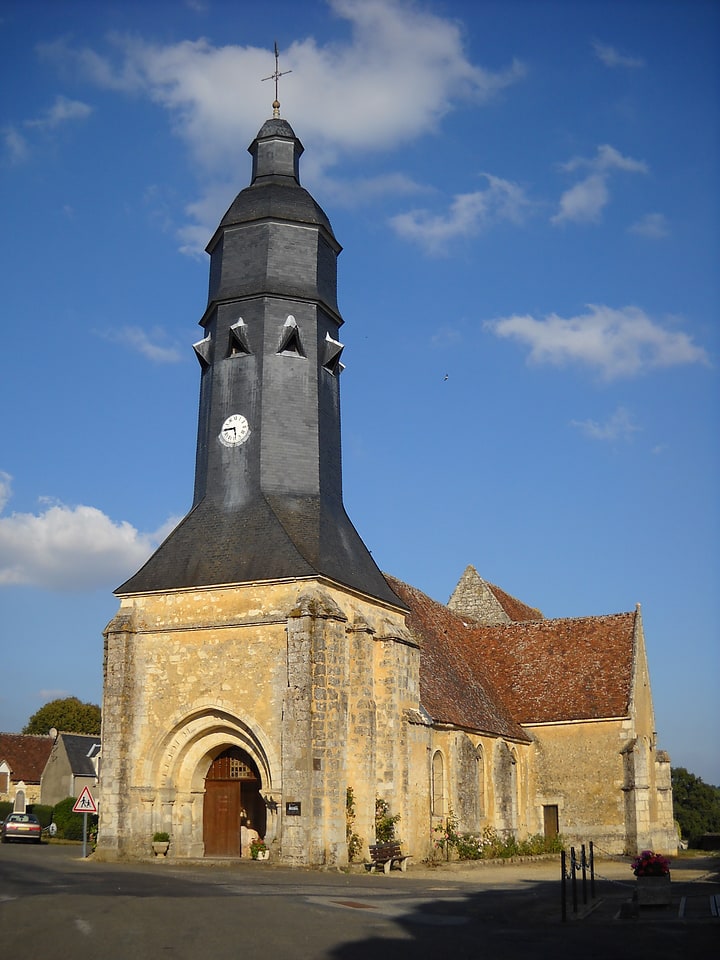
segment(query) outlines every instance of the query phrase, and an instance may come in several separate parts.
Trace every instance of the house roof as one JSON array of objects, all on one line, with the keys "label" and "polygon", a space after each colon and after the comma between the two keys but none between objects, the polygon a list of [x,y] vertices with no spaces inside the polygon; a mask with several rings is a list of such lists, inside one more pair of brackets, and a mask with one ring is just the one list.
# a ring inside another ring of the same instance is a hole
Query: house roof
[{"label": "house roof", "polygon": [[543,619],[543,615],[541,611],[528,605],[507,593],[496,585],[487,583],[487,585],[499,603],[503,610],[512,621],[523,621]]},{"label": "house roof", "polygon": [[394,578],[387,576],[393,590],[411,609],[406,621],[408,628],[420,645],[420,686],[421,704],[435,723],[445,723],[526,742],[529,737],[513,718],[492,682],[481,667],[471,665],[465,654],[467,641],[473,630],[462,618],[418,590]]},{"label": "house roof", "polygon": [[97,754],[100,747],[101,741],[99,736],[62,733],[60,737],[65,748],[72,773],[76,776],[96,776],[96,769],[90,757]]},{"label": "house roof", "polygon": [[16,734],[0,733],[0,761],[6,761],[11,771],[11,779],[16,782],[22,780],[27,783],[39,783],[53,745],[53,739],[48,736],[40,736]]},{"label": "house roof", "polygon": [[411,609],[406,623],[421,647],[420,678],[422,705],[434,720],[513,738],[528,739],[522,725],[627,716],[632,690],[637,611],[604,616],[562,619],[540,619],[487,626],[459,615],[410,586],[388,576],[391,587]]},{"label": "house roof", "polygon": [[472,669],[482,669],[494,684],[516,720],[522,724],[617,717],[628,715],[632,686],[637,611],[611,615],[564,619],[548,619],[506,624],[502,626],[477,626],[467,640],[465,652]]}]

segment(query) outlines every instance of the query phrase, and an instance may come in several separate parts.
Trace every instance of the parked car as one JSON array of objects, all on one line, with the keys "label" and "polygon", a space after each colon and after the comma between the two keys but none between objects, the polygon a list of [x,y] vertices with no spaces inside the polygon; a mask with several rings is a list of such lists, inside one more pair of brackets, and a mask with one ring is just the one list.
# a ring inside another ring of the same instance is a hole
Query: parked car
[{"label": "parked car", "polygon": [[5,843],[11,840],[28,840],[40,844],[41,840],[42,829],[38,818],[32,814],[26,813],[11,813],[6,818],[2,824],[2,842]]}]

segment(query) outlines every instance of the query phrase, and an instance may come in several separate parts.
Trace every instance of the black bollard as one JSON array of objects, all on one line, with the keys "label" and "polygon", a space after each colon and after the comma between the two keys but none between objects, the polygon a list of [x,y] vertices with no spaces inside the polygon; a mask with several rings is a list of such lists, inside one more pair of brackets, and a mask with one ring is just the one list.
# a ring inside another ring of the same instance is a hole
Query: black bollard
[{"label": "black bollard", "polygon": [[581,857],[582,879],[582,891],[583,905],[587,905],[587,898],[586,853],[585,844],[581,844]]},{"label": "black bollard", "polygon": [[574,847],[571,847],[571,885],[572,895],[573,913],[577,913],[577,909],[578,905],[577,900],[577,885],[576,881],[577,865],[576,855]]},{"label": "black bollard", "polygon": [[563,922],[567,921],[566,900],[566,853],[564,849],[561,852],[561,917]]}]

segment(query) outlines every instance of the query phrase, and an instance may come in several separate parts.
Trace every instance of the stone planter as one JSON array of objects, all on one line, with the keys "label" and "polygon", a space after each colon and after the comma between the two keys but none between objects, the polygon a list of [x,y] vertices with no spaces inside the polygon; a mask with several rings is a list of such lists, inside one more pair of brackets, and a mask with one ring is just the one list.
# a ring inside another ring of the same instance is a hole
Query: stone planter
[{"label": "stone planter", "polygon": [[152,841],[152,848],[155,856],[166,856],[169,848],[169,841]]},{"label": "stone planter", "polygon": [[671,876],[668,874],[663,876],[657,876],[637,877],[637,901],[639,906],[652,906],[669,905],[671,902]]}]

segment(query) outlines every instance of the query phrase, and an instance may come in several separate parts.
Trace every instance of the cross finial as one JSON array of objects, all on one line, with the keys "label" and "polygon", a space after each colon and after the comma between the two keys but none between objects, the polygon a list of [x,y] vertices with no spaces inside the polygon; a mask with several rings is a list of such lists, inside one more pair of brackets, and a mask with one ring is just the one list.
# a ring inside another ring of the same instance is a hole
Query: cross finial
[{"label": "cross finial", "polygon": [[278,82],[280,77],[289,73],[292,72],[291,70],[279,71],[279,53],[276,40],[274,45],[275,69],[274,73],[267,77],[263,78],[263,81],[268,80],[275,80],[275,99],[272,105],[273,107],[273,118],[276,119],[280,117],[280,105],[278,97]]}]

